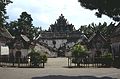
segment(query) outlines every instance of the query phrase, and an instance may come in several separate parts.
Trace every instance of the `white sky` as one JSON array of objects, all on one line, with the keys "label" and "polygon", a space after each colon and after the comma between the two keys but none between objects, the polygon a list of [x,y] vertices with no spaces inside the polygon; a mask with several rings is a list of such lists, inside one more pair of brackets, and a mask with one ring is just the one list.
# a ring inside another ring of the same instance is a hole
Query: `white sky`
[{"label": "white sky", "polygon": [[49,25],[54,24],[54,23],[58,17],[60,16],[61,12],[69,22],[70,23],[72,23],[75,27],[77,29],[82,25],[87,25],[92,23],[93,22],[97,24],[100,22],[103,23],[103,22],[107,22],[108,24],[113,21],[113,20],[106,16],[101,17],[103,18],[98,18],[94,15],[96,11],[91,11],[80,6],[80,2],[79,4],[78,0],[12,0],[13,2],[13,3],[8,5],[7,8],[7,15],[9,16],[9,20],[7,21],[10,21],[17,20],[22,12],[25,11],[29,14],[31,14],[32,18],[33,18],[33,22],[34,26],[38,26],[37,27],[41,26],[43,30],[44,29],[48,29]]}]

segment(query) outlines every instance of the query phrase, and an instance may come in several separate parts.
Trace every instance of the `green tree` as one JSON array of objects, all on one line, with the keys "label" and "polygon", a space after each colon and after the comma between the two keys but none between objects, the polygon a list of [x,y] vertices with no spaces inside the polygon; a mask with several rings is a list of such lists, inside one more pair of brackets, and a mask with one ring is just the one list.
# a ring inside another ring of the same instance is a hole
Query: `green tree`
[{"label": "green tree", "polygon": [[78,44],[74,46],[72,50],[72,56],[73,58],[72,62],[76,64],[77,64],[78,68],[80,65],[81,62],[82,64],[82,58],[86,56],[86,54],[87,48],[85,46]]},{"label": "green tree", "polygon": [[28,55],[30,58],[30,62],[32,66],[37,67],[35,66],[39,67],[39,65],[42,61],[42,58],[39,52],[37,52],[34,50],[32,50]]},{"label": "green tree", "polygon": [[106,22],[102,23],[104,24],[99,23],[98,25],[93,23],[89,24],[90,25],[85,25],[80,27],[79,30],[80,31],[84,34],[89,38],[96,32],[99,31],[106,39],[110,41],[110,37],[113,32],[113,31],[115,28],[115,24],[114,23],[110,23],[108,26]]},{"label": "green tree", "polygon": [[42,62],[43,64],[47,62],[47,57],[48,56],[44,55],[39,54],[42,52],[37,51],[36,52],[33,48],[30,53],[27,55],[31,58],[30,59],[31,66],[35,67],[39,67],[39,66]]},{"label": "green tree", "polygon": [[38,37],[41,31],[41,27],[37,27],[33,26],[32,22],[33,20],[31,16],[31,15],[26,12],[22,12],[19,19],[15,21],[10,22],[6,27],[7,27],[7,28],[13,36],[20,36],[22,34],[27,36],[30,40],[31,41],[32,41],[37,37]]},{"label": "green tree", "polygon": [[6,16],[6,6],[10,3],[12,3],[12,1],[8,0],[0,0],[0,27],[3,27],[5,25],[6,21],[7,18],[8,20],[8,16]]},{"label": "green tree", "polygon": [[75,30],[75,29],[74,25],[68,23],[67,19],[65,19],[65,18],[62,13],[57,20],[56,19],[55,24],[51,24],[49,30],[49,31],[56,32],[70,32]]},{"label": "green tree", "polygon": [[97,10],[97,12],[95,13],[97,17],[102,17],[102,14],[109,16],[111,18],[113,18],[113,20],[118,21],[120,21],[120,9],[119,0],[77,0],[80,2],[81,6],[87,9],[93,10]]},{"label": "green tree", "polygon": [[101,62],[104,66],[109,67],[112,65],[113,59],[112,57],[112,53],[107,52],[102,56],[101,61]]},{"label": "green tree", "polygon": [[94,29],[90,24],[88,26],[86,25],[80,27],[79,30],[80,31],[84,34],[89,38],[94,32],[93,28]]},{"label": "green tree", "polygon": [[33,38],[31,34],[31,32],[32,32],[34,31],[30,28],[33,28],[33,24],[32,23],[33,19],[32,19],[31,15],[26,12],[22,12],[19,19],[18,20],[18,28],[20,29],[18,29],[20,33],[18,34],[23,34],[27,36],[31,39]]},{"label": "green tree", "polygon": [[11,21],[10,23],[6,25],[6,27],[8,30],[12,35],[12,36],[16,36],[21,34],[19,32],[18,28],[19,30],[18,26],[18,22],[16,21]]},{"label": "green tree", "polygon": [[82,26],[80,27],[79,30],[80,31],[85,35],[86,35],[88,39],[89,38],[95,33],[100,32],[103,37],[104,35],[104,39],[105,38],[107,42],[106,43],[105,48],[108,48],[109,50],[109,52],[111,52],[110,49],[111,39],[110,41],[111,36],[113,33],[115,29],[116,28],[115,23],[110,23],[108,26],[106,22],[102,23],[104,24],[99,23],[98,25],[93,23],[92,23],[87,26],[88,25]]}]

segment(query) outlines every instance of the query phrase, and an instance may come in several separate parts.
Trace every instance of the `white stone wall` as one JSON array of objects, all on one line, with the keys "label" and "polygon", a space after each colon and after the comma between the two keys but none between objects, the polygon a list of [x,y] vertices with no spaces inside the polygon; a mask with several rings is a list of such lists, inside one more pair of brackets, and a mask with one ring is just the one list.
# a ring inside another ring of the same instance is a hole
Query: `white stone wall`
[{"label": "white stone wall", "polygon": [[66,51],[65,56],[68,57],[72,56],[72,52],[70,51],[68,52],[67,53]]},{"label": "white stone wall", "polygon": [[40,51],[41,54],[45,54],[49,57],[56,57],[57,55],[57,53],[56,52],[52,52],[50,51],[46,48],[45,47],[38,44],[36,44],[35,49],[34,47],[35,51]]},{"label": "white stone wall", "polygon": [[[38,41],[43,42],[46,44],[50,47],[54,47],[53,42],[54,41],[56,41],[55,47],[58,49],[59,47],[64,45],[65,44],[66,44],[66,48],[69,47],[71,48],[72,47],[75,45],[75,42],[71,42],[67,43],[67,39],[42,39]],[[53,57],[57,56],[57,52],[53,52],[48,50],[48,49],[43,46],[39,46],[41,45],[37,46],[37,49],[40,51],[47,51],[49,53],[49,57]],[[65,52],[65,56],[71,56],[71,52]],[[79,38],[77,42],[76,40],[77,43],[83,41],[80,39]]]},{"label": "white stone wall", "polygon": [[67,46],[71,47],[75,45],[75,42],[70,42],[72,43],[68,43]]},{"label": "white stone wall", "polygon": [[58,40],[54,40],[56,41],[56,46],[55,44],[56,48],[60,48],[58,47],[65,45],[63,44],[67,42],[67,40],[65,39],[56,39]]},{"label": "white stone wall", "polygon": [[36,44],[35,49],[34,47],[35,51],[39,51],[42,55],[45,51],[46,52],[49,54],[52,53],[50,51],[43,46],[42,46],[38,44]]},{"label": "white stone wall", "polygon": [[[56,41],[55,47],[58,48],[61,46],[63,46],[63,44],[67,42],[67,39],[55,39],[54,41]],[[53,40],[44,40],[44,44],[45,42],[48,46],[53,47],[54,47],[53,43]]]}]

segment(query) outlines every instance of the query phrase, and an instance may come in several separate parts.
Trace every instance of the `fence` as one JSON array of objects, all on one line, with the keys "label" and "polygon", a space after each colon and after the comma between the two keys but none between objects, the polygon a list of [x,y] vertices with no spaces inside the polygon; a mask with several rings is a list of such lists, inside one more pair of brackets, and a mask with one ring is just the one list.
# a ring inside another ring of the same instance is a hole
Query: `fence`
[{"label": "fence", "polygon": [[45,65],[44,62],[42,62],[37,65],[35,65],[31,63],[29,58],[27,57],[17,57],[19,58],[15,57],[3,56],[0,56],[0,66],[2,67],[6,66],[7,67],[13,67],[26,68],[33,67],[44,68]]},{"label": "fence", "polygon": [[113,61],[110,59],[109,59],[102,57],[95,57],[94,59],[86,58],[79,58],[75,59],[74,57],[68,57],[68,67],[78,67],[87,68],[92,67],[96,68],[107,67],[113,67]]}]

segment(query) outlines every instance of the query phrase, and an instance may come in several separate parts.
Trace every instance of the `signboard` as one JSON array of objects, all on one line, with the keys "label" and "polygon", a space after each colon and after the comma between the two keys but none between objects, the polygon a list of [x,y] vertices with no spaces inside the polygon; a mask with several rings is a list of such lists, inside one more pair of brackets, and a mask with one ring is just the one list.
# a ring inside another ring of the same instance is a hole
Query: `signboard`
[{"label": "signboard", "polygon": [[9,55],[9,50],[8,46],[1,46],[1,55]]}]

